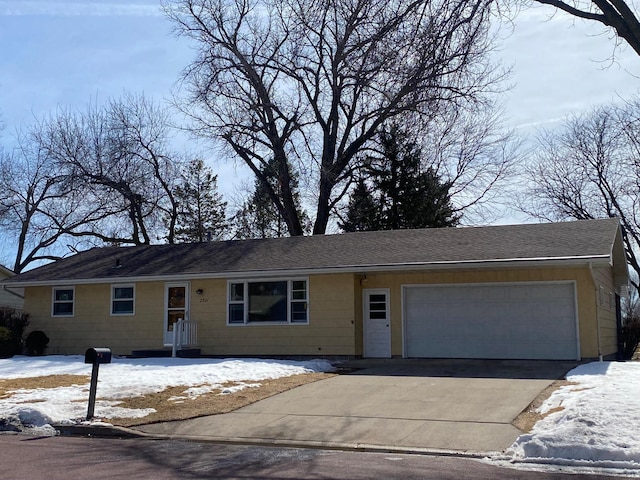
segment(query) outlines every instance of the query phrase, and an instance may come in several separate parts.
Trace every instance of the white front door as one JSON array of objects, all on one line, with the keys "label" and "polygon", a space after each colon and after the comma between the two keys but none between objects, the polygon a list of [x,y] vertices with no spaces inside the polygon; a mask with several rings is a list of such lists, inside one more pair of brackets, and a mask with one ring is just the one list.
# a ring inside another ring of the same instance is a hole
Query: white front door
[{"label": "white front door", "polygon": [[173,345],[173,328],[175,323],[180,319],[189,320],[189,283],[166,283],[165,288],[164,315],[164,345]]},{"label": "white front door", "polygon": [[364,306],[363,310],[364,316],[364,357],[391,358],[391,353],[390,319],[389,314],[389,289],[368,289],[363,291],[364,298],[363,299]]}]

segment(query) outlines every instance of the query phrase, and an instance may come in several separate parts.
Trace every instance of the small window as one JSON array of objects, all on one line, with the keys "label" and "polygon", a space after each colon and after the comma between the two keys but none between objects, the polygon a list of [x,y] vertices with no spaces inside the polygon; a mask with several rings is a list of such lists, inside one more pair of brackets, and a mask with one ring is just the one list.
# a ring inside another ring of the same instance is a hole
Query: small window
[{"label": "small window", "polygon": [[133,315],[134,311],[135,289],[133,285],[114,285],[112,288],[111,315]]},{"label": "small window", "polygon": [[52,316],[74,316],[74,287],[57,287],[53,289],[53,295]]},{"label": "small window", "polygon": [[616,309],[616,300],[614,292],[609,292],[609,309],[614,310]]},{"label": "small window", "polygon": [[228,301],[229,313],[228,317],[230,324],[241,324],[245,323],[244,316],[244,300],[245,296],[244,291],[245,283],[231,283],[229,286],[229,303]]},{"label": "small window", "polygon": [[307,314],[307,282],[303,280],[292,281],[291,296],[291,323],[307,323],[308,319]]}]

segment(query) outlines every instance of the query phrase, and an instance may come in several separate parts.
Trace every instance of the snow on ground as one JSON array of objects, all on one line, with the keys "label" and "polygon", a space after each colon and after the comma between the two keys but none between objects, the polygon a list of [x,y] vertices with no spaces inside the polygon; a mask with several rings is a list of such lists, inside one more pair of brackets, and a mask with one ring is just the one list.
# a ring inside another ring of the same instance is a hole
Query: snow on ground
[{"label": "snow on ground", "polygon": [[548,415],[536,424],[529,434],[521,435],[505,454],[491,460],[503,465],[521,469],[538,470],[560,470],[564,472],[591,472],[640,477],[640,362],[597,362],[579,366],[568,373],[566,379],[575,384],[562,387],[554,392],[541,408],[539,412]]},{"label": "snow on ground", "polygon": [[[507,451],[486,460],[501,465],[520,469],[611,474],[640,477],[640,362],[597,362],[579,366],[567,374],[567,379],[573,384],[557,389],[541,408],[541,413],[549,414],[536,424],[531,432],[520,436]],[[224,392],[256,386],[263,380],[298,374],[333,370],[333,366],[326,360],[292,361],[254,359],[190,359],[172,358],[136,359],[114,358],[113,363],[100,366],[97,397],[111,399],[96,401],[95,416],[106,420],[117,417],[141,417],[151,413],[145,410],[123,409],[116,404],[118,399],[160,391],[171,386],[185,386],[183,397],[174,400],[184,401],[223,387],[229,383]],[[51,423],[75,423],[83,420],[86,415],[88,396],[88,383],[67,387],[16,391],[0,400],[0,427],[20,426],[21,431],[26,426],[34,434],[55,434]],[[82,356],[47,356],[43,357],[18,357],[0,360],[0,379],[32,377],[60,374],[90,375],[92,366],[85,364]]]},{"label": "snow on ground", "polygon": [[[259,385],[259,381],[306,373],[332,371],[334,367],[327,360],[293,361],[257,359],[207,359],[159,358],[131,359],[114,357],[111,364],[100,365],[94,417],[105,419],[114,418],[137,418],[146,416],[154,410],[120,408],[117,400],[161,391],[172,386],[185,386],[184,398],[175,398],[176,401],[183,401],[219,389],[229,382],[236,384],[223,390],[223,394]],[[25,426],[33,433],[47,434],[52,432],[51,424],[75,423],[86,417],[88,401],[89,382],[79,385],[65,387],[15,391],[5,398],[0,398],[0,424],[22,430]],[[13,358],[0,360],[0,380],[66,374],[91,376],[92,365],[84,363],[84,356],[52,356],[34,357],[18,356]],[[109,402],[99,398],[110,398]]]}]

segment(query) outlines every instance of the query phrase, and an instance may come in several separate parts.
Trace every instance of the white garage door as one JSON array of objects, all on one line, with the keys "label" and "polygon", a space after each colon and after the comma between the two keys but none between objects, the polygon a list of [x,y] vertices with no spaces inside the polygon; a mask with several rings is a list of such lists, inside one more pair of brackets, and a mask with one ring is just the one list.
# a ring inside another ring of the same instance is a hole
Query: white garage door
[{"label": "white garage door", "polygon": [[404,286],[405,357],[441,358],[548,359],[578,359],[574,283],[528,283],[522,284],[420,286]]}]

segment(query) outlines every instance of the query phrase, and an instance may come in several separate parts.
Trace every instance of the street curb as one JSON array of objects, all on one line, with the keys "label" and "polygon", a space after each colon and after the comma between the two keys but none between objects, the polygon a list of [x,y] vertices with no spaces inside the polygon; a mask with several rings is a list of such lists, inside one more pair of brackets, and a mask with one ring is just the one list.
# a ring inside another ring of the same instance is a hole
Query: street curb
[{"label": "street curb", "polygon": [[135,438],[146,437],[147,434],[123,427],[108,425],[84,424],[53,424],[52,427],[62,436],[82,436],[89,437],[112,438],[116,437],[121,438]]},{"label": "street curb", "polygon": [[166,440],[236,445],[293,448],[378,453],[408,454],[480,459],[499,454],[499,452],[480,452],[412,447],[402,447],[386,445],[358,444],[331,442],[323,442],[235,437],[153,434],[144,432],[134,429],[124,427],[105,425],[51,425],[58,431],[61,436],[78,436],[104,438],[134,438],[150,440]]}]

